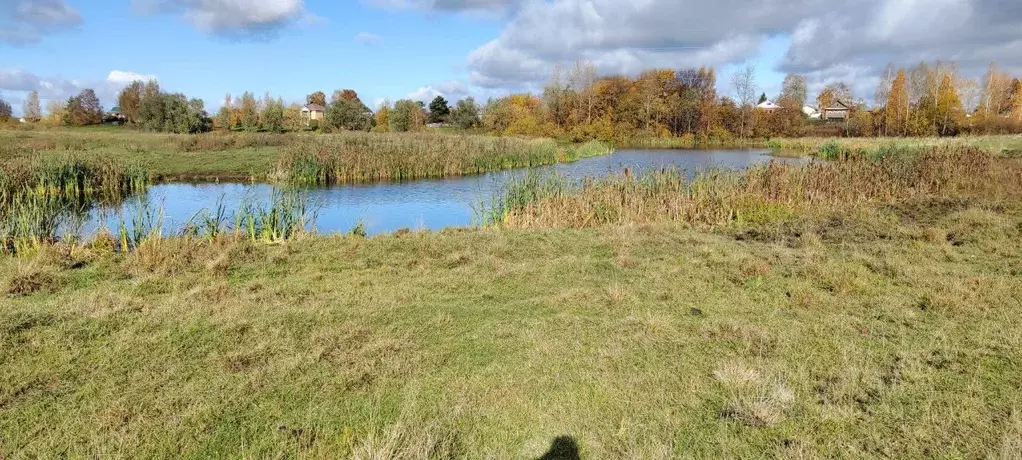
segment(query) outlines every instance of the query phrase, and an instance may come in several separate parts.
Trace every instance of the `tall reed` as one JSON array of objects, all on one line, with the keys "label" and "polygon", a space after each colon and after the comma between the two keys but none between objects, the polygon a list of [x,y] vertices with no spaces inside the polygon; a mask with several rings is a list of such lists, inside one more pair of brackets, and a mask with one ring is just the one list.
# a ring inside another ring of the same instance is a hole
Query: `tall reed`
[{"label": "tall reed", "polygon": [[888,203],[919,198],[943,197],[995,190],[992,186],[992,155],[979,150],[963,148],[929,150],[923,153],[875,158],[854,156],[826,162],[814,162],[799,166],[771,162],[742,171],[710,170],[700,172],[690,182],[682,171],[665,170],[637,177],[624,174],[585,182],[568,193],[546,193],[542,184],[525,179],[510,186],[501,201],[501,213],[494,214],[493,222],[507,227],[589,227],[607,224],[675,221],[708,226],[781,217],[813,209],[838,209],[873,203]]},{"label": "tall reed", "polygon": [[271,177],[281,183],[296,185],[316,185],[381,181],[399,181],[425,178],[467,175],[518,168],[524,168],[577,160],[584,157],[606,154],[612,150],[603,143],[593,142],[579,146],[559,147],[553,140],[434,134],[376,134],[346,133],[341,135],[302,137],[300,142],[284,147],[278,166]]}]

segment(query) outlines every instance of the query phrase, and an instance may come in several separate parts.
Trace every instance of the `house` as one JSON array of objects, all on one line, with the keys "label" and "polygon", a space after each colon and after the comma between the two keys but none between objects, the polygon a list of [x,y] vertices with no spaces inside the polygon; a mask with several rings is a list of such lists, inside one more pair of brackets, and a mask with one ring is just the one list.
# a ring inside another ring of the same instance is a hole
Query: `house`
[{"label": "house", "polygon": [[127,121],[127,119],[120,107],[116,106],[109,111],[104,115],[104,122],[117,124],[122,123]]},{"label": "house", "polygon": [[806,105],[802,108],[802,112],[803,112],[805,116],[811,119],[819,119],[821,115],[817,109],[811,106]]},{"label": "house", "polygon": [[826,121],[843,121],[848,119],[849,114],[851,107],[850,105],[840,100],[836,100],[827,107],[821,107],[821,111],[820,118]]},{"label": "house", "polygon": [[771,112],[780,109],[781,107],[775,103],[769,100],[766,100],[756,106],[756,109]]},{"label": "house", "polygon": [[301,111],[303,120],[304,120],[306,125],[310,125],[312,120],[317,120],[321,121],[325,119],[325,109],[323,106],[316,104],[308,104],[303,107]]},{"label": "house", "polygon": [[22,123],[27,123],[27,119],[23,117],[19,119],[19,122]]}]

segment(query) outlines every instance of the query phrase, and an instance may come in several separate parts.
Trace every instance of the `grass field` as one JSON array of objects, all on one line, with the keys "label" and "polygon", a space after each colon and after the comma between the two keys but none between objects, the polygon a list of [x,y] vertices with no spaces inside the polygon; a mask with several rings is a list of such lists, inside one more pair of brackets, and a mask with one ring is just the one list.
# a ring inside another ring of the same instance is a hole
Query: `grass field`
[{"label": "grass field", "polygon": [[25,131],[0,131],[0,161],[10,164],[35,162],[42,159],[69,157],[88,161],[100,159],[123,165],[137,165],[147,170],[155,180],[244,180],[297,179],[301,182],[351,182],[452,176],[576,160],[583,157],[610,153],[610,148],[596,143],[581,146],[559,145],[551,140],[434,133],[400,134],[341,133],[325,135],[306,133],[215,133],[199,135],[184,135],[149,133],[123,128],[96,128]]},{"label": "grass field", "polygon": [[[269,237],[209,225],[192,236],[141,235],[120,247],[116,241],[71,242],[40,238],[0,260],[0,458],[68,457],[163,458],[543,459],[796,458],[1022,458],[1022,157],[972,146],[945,145],[894,156],[847,156],[806,166],[769,165],[735,173],[711,172],[692,181],[668,171],[638,178],[626,174],[572,189],[528,178],[512,189],[489,228],[360,237],[278,233],[275,226],[259,225]],[[32,188],[0,199],[34,217],[31,197],[78,196],[144,186],[136,168],[117,168],[118,156],[103,168],[75,163],[20,171],[4,189]],[[236,149],[236,139],[198,140],[152,135],[151,165],[166,167],[181,158],[172,143],[210,142]],[[86,135],[84,155],[120,148],[103,133]],[[22,161],[26,137],[0,152]],[[259,212],[259,222],[280,220],[272,209]],[[67,136],[41,152],[60,152]]]},{"label": "grass field", "polygon": [[540,458],[557,438],[570,436],[584,458],[769,457],[974,457],[1015,458],[1022,453],[1022,214],[1017,205],[943,201],[821,218],[792,233],[764,240],[741,228],[707,233],[666,225],[605,227],[587,230],[492,230],[354,238],[312,238],[281,245],[171,240],[124,255],[49,248],[33,258],[0,258],[0,281],[8,296],[0,313],[0,456],[232,457],[389,458]]}]

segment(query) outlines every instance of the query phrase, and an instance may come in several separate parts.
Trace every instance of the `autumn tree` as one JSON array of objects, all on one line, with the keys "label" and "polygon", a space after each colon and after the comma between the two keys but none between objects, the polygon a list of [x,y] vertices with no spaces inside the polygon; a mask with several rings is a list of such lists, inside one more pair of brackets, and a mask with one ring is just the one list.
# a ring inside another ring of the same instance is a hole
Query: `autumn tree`
[{"label": "autumn tree", "polygon": [[285,106],[282,98],[273,99],[267,92],[264,99],[263,108],[261,115],[261,125],[264,130],[275,132],[279,132],[284,130],[284,116]]},{"label": "autumn tree", "polygon": [[360,99],[354,90],[347,89],[340,91],[335,91],[327,108],[326,113],[326,120],[332,127],[355,131],[369,131],[372,127],[372,116],[371,112]]},{"label": "autumn tree", "polygon": [[429,103],[429,110],[428,123],[442,123],[446,121],[451,112],[446,99],[439,95],[438,95]]},{"label": "autumn tree", "polygon": [[389,101],[385,100],[379,105],[374,115],[375,121],[374,131],[381,132],[390,132],[390,118],[391,110]]},{"label": "autumn tree", "polygon": [[326,95],[321,91],[317,91],[308,95],[306,99],[307,104],[315,104],[324,107],[327,105],[326,100]]},{"label": "autumn tree", "polygon": [[136,122],[146,129],[154,131],[159,131],[164,129],[164,122],[166,118],[166,113],[165,100],[162,96],[162,90],[156,80],[149,80],[141,89],[136,118]]},{"label": "autumn tree", "polygon": [[995,63],[991,63],[983,80],[983,93],[981,102],[984,112],[993,115],[1001,115],[1008,111],[1011,98],[1012,84],[1012,80],[1009,75],[999,70]]},{"label": "autumn tree", "polygon": [[874,94],[874,102],[877,106],[882,107],[886,106],[893,82],[897,72],[894,68],[892,63],[889,63],[881,75],[880,80]]},{"label": "autumn tree", "polygon": [[253,93],[249,92],[246,92],[242,94],[240,106],[241,112],[241,127],[246,130],[257,130],[259,127],[259,115],[258,104]]},{"label": "autumn tree", "polygon": [[1017,121],[1022,121],[1022,80],[1018,79],[1014,79],[1012,95],[1010,107],[1010,117]]},{"label": "autumn tree", "polygon": [[396,102],[393,109],[389,115],[389,129],[393,132],[399,132],[416,131],[421,130],[425,123],[425,117],[422,112],[422,108],[419,103],[411,100],[404,99]]},{"label": "autumn tree", "polygon": [[216,117],[217,127],[222,130],[232,130],[233,128],[231,111],[233,107],[233,100],[229,92],[225,97],[219,110]]},{"label": "autumn tree", "polygon": [[556,65],[553,70],[550,80],[544,87],[542,97],[543,101],[547,108],[551,119],[558,127],[563,127],[568,124],[568,120],[571,110],[573,93],[564,81],[560,65]]},{"label": "autumn tree", "polygon": [[750,64],[743,69],[735,72],[732,76],[731,83],[738,101],[740,110],[739,125],[739,137],[745,138],[747,127],[752,109],[752,105],[755,99],[756,86],[755,81],[755,67]]},{"label": "autumn tree", "polygon": [[901,68],[892,82],[891,88],[887,95],[887,103],[884,109],[885,118],[884,123],[886,133],[892,135],[904,135],[908,134],[909,107],[909,100],[906,77],[906,72]]},{"label": "autumn tree", "polygon": [[75,126],[83,126],[102,123],[103,115],[103,110],[99,100],[93,89],[83,89],[79,94],[69,99],[67,106],[65,117],[65,123]]},{"label": "autumn tree", "polygon": [[131,83],[120,92],[118,98],[118,105],[122,113],[130,123],[137,123],[139,119],[139,112],[145,84],[143,81],[136,80]]},{"label": "autumn tree", "polygon": [[591,123],[597,96],[594,90],[594,87],[598,79],[595,64],[582,60],[577,60],[569,77],[569,86],[576,95],[576,110],[574,114],[576,121],[580,122],[584,119],[586,123]]},{"label": "autumn tree", "polygon": [[964,111],[960,100],[953,82],[951,74],[945,74],[939,86],[934,119],[938,133],[942,136],[954,135],[957,134],[959,125],[964,117]]},{"label": "autumn tree", "polygon": [[0,98],[0,122],[5,122],[11,119],[13,112],[12,106],[1,97]]},{"label": "autumn tree", "polygon": [[808,96],[808,88],[806,79],[803,75],[795,74],[787,74],[782,83],[782,89],[778,100],[778,104],[783,107],[791,109],[801,110],[805,104]]},{"label": "autumn tree", "polygon": [[23,108],[24,118],[28,121],[33,122],[37,122],[42,119],[42,113],[38,91],[31,91],[25,99]]},{"label": "autumn tree", "polygon": [[57,100],[51,100],[47,101],[46,114],[42,121],[46,124],[52,126],[58,126],[64,123],[66,111],[66,105]]}]

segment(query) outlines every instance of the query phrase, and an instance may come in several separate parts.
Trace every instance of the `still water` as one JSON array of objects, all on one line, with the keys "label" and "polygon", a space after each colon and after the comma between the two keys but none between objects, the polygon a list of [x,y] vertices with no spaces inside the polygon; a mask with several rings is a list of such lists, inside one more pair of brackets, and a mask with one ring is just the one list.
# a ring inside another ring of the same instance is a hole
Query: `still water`
[{"label": "still water", "polygon": [[[514,170],[473,176],[405,182],[311,188],[307,192],[308,203],[315,212],[315,230],[322,234],[350,231],[360,221],[369,234],[385,233],[404,228],[437,230],[448,227],[469,226],[473,224],[480,206],[499,193],[507,182],[525,174],[527,170]],[[626,167],[635,175],[668,167],[683,170],[690,176],[701,170],[713,167],[739,169],[767,161],[801,162],[806,160],[770,156],[772,151],[761,149],[726,150],[687,150],[620,150],[605,156],[583,159],[576,162],[533,168],[534,171],[551,171],[571,179],[579,180],[585,177],[598,177],[621,172]],[[171,183],[151,186],[144,198],[151,206],[162,210],[162,223],[165,235],[177,232],[198,215],[216,209],[220,203],[230,216],[248,204],[267,205],[271,200],[275,188],[268,184],[211,183],[193,184]],[[83,230],[88,234],[104,225],[109,229],[116,229],[122,215],[127,221],[134,213],[140,199],[130,198],[117,209],[93,209]]]}]

